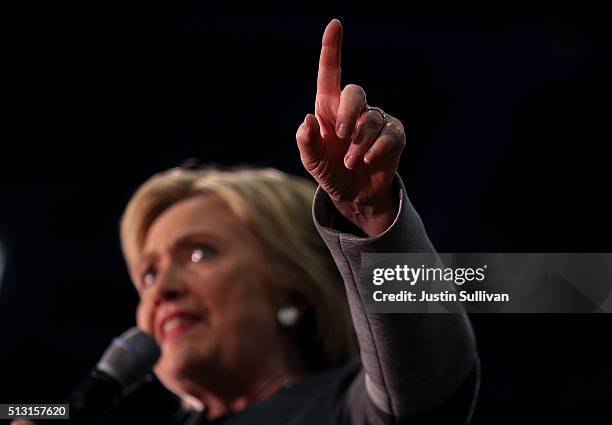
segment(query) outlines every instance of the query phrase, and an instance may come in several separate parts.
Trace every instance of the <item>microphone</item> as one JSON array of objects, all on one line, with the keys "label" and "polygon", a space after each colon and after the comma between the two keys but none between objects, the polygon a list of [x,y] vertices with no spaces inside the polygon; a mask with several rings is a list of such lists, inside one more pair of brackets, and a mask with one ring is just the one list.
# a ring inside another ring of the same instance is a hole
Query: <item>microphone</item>
[{"label": "microphone", "polygon": [[[135,327],[133,327],[114,339],[102,356],[96,367],[85,376],[66,400],[69,405],[70,424],[90,424],[121,398],[137,388],[142,384],[150,380],[152,367],[160,357],[160,348],[151,336]],[[41,424],[48,422],[35,422]]]}]

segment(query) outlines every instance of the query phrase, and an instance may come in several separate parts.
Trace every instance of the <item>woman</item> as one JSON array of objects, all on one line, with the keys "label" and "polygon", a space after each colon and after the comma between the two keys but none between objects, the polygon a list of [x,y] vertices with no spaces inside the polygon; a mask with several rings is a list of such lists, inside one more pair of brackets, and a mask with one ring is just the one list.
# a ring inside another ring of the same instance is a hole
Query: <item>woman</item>
[{"label": "woman", "polygon": [[[357,274],[361,252],[433,251],[416,212],[411,208],[399,179],[394,177],[405,142],[402,123],[378,109],[368,108],[363,89],[352,84],[340,91],[341,22],[333,20],[325,30],[320,58],[315,116],[308,114],[296,133],[302,164],[321,187],[314,199],[314,220],[344,279],[346,294],[337,282],[337,272],[309,220],[313,190],[303,180],[272,171],[242,170],[233,172],[176,170],[152,178],[134,195],[122,222],[122,240],[127,263],[141,298],[137,316],[139,325],[154,336],[162,347],[162,356],[156,368],[157,377],[171,390],[204,411],[192,419],[196,422],[218,419],[220,423],[390,423],[446,420],[461,424],[467,419],[474,394],[475,349],[468,322],[460,315],[429,316],[368,314],[361,304]],[[345,300],[347,294],[364,364],[350,362],[355,349]]]},{"label": "woman", "polygon": [[315,115],[308,114],[297,132],[297,143],[303,165],[319,185],[318,192],[310,182],[272,170],[241,169],[232,171],[175,169],[153,177],[135,193],[122,219],[121,238],[127,264],[140,296],[137,324],[156,339],[163,351],[154,371],[163,384],[196,410],[185,423],[256,424],[302,424],[465,423],[471,415],[477,384],[477,358],[472,331],[465,315],[372,314],[366,311],[360,297],[360,254],[366,252],[434,252],[420,220],[410,203],[396,171],[405,142],[402,124],[397,119],[367,105],[364,90],[352,84],[340,90],[341,23],[333,19],[324,32],[318,75]]}]

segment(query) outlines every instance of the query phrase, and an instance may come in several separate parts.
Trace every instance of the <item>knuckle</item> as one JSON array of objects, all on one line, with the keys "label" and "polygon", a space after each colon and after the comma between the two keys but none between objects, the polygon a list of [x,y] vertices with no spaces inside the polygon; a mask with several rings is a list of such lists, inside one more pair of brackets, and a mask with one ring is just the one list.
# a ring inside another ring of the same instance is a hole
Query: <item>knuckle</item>
[{"label": "knuckle", "polygon": [[368,115],[368,119],[365,120],[362,125],[364,129],[368,130],[371,132],[377,131],[376,132],[380,131],[382,123],[382,119],[378,113],[374,112],[375,113],[369,112]]},{"label": "knuckle", "polygon": [[321,96],[317,96],[315,100],[315,111],[319,112],[323,110],[325,110],[326,106],[327,106],[325,101]]},{"label": "knuckle", "polygon": [[300,144],[305,144],[307,143],[307,139],[304,136],[302,129],[298,129],[295,136],[296,137],[296,141]]},{"label": "knuckle", "polygon": [[381,130],[381,128],[384,124],[383,118],[380,112],[379,112],[375,110],[370,110],[367,114],[368,119],[365,121],[367,122],[374,128],[378,130]]},{"label": "knuckle", "polygon": [[365,91],[360,85],[354,84],[349,84],[345,86],[345,90],[350,93],[354,95],[358,96],[364,99],[365,99],[366,96]]},{"label": "knuckle", "polygon": [[405,142],[405,134],[404,127],[398,122],[392,121],[386,124],[386,130],[395,141],[400,142]]}]

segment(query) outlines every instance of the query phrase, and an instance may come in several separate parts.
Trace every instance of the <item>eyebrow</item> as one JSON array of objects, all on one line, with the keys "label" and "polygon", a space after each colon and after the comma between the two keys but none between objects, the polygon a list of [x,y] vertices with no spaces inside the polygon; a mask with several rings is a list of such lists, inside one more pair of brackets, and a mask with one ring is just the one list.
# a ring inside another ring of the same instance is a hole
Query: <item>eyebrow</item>
[{"label": "eyebrow", "polygon": [[[214,235],[210,233],[206,232],[198,231],[199,232],[188,233],[180,237],[173,242],[170,247],[170,251],[174,251],[179,247],[183,246],[187,244],[197,242],[205,239],[209,241],[214,242],[218,241],[219,239],[218,235]],[[144,253],[140,258],[137,264],[137,269],[139,273],[141,273],[146,264],[150,264],[157,255],[154,251],[149,253]]]}]

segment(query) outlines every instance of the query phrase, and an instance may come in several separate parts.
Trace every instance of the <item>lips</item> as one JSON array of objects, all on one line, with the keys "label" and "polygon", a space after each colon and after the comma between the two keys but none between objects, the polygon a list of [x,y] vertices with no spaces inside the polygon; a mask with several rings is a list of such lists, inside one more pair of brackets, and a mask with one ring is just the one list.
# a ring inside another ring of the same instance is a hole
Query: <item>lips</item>
[{"label": "lips", "polygon": [[162,342],[167,342],[176,338],[196,325],[202,320],[201,316],[191,312],[178,310],[165,314],[159,322],[158,329],[158,334]]}]

